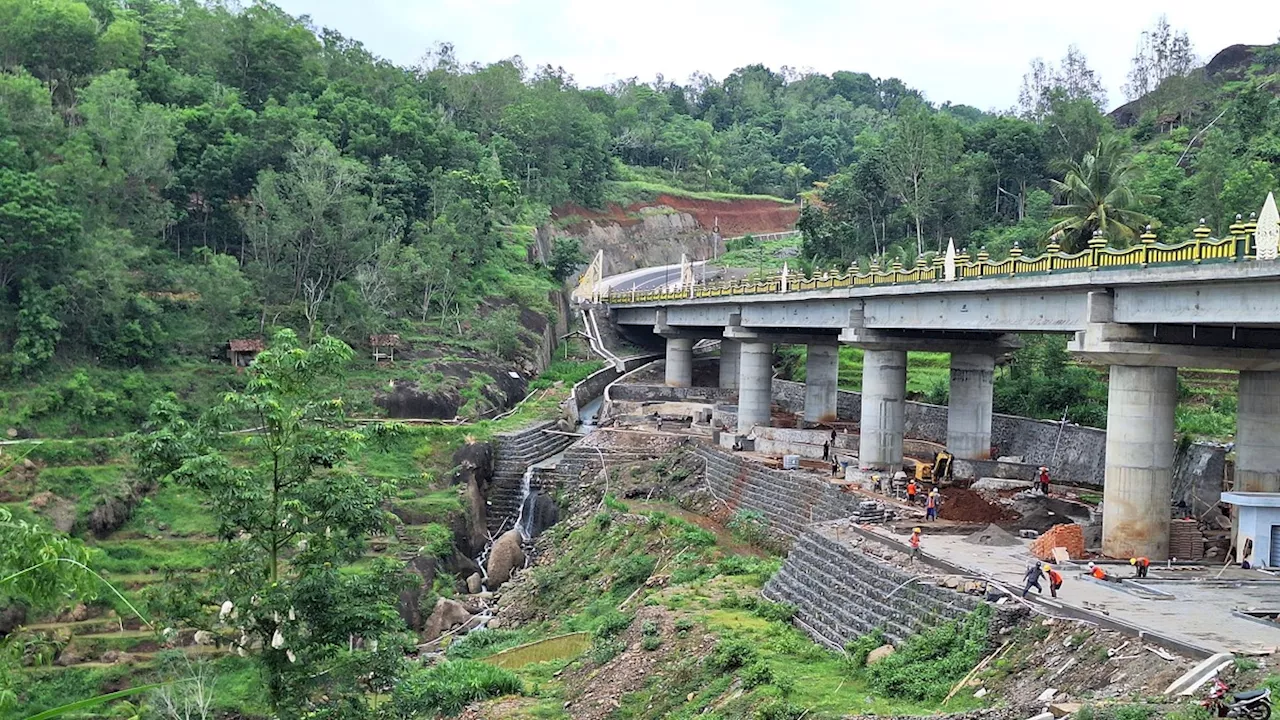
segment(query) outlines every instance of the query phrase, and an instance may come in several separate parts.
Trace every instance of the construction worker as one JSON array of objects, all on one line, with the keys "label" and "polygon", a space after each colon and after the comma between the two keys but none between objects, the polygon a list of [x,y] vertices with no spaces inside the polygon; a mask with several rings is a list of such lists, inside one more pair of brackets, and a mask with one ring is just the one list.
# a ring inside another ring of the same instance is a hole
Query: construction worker
[{"label": "construction worker", "polygon": [[1062,575],[1050,565],[1046,563],[1041,568],[1048,576],[1051,593],[1051,597],[1056,598],[1058,590],[1062,587],[1064,579]]},{"label": "construction worker", "polygon": [[1028,568],[1024,575],[1025,586],[1022,595],[1024,599],[1032,587],[1035,587],[1040,594],[1043,594],[1043,589],[1040,584],[1040,580],[1044,575],[1041,564],[1033,562]]},{"label": "construction worker", "polygon": [[1112,576],[1101,567],[1092,562],[1090,562],[1087,567],[1089,575],[1096,579],[1111,582],[1120,582],[1120,580]]},{"label": "construction worker", "polygon": [[910,559],[913,563],[916,557],[920,552],[921,538],[921,528],[918,527],[913,528],[911,537],[909,541],[910,549],[911,547]]},{"label": "construction worker", "polygon": [[926,509],[926,521],[936,521],[938,513],[938,502],[940,498],[940,494],[935,486],[926,497],[925,505]]},{"label": "construction worker", "polygon": [[1038,479],[1039,487],[1042,493],[1047,496],[1050,492],[1050,482],[1049,471],[1046,466],[1041,466],[1039,469]]},{"label": "construction worker", "polygon": [[918,487],[914,479],[912,479],[907,485],[907,495],[909,504],[913,505],[915,504]]},{"label": "construction worker", "polygon": [[822,459],[825,461],[830,459],[831,450],[831,446],[829,442],[824,442],[823,447],[823,454]]},{"label": "construction worker", "polygon": [[1136,568],[1135,578],[1146,578],[1148,574],[1148,570],[1150,565],[1150,560],[1145,557],[1130,558],[1129,563]]}]

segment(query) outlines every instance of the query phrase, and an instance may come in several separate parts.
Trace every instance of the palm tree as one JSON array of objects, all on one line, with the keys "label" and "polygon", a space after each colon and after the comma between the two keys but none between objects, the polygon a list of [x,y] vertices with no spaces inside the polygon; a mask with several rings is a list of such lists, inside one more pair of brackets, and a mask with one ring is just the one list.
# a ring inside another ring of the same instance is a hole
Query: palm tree
[{"label": "palm tree", "polygon": [[792,181],[792,185],[795,195],[799,195],[802,182],[809,176],[811,172],[809,168],[801,163],[797,162],[792,162],[783,169],[783,173],[788,179]]},{"label": "palm tree", "polygon": [[722,167],[721,158],[709,144],[694,154],[692,164],[702,178],[704,189],[709,189],[712,180]]},{"label": "palm tree", "polygon": [[1153,221],[1138,208],[1158,201],[1159,197],[1138,193],[1133,188],[1136,170],[1126,155],[1125,141],[1119,135],[1101,138],[1094,151],[1085,154],[1082,160],[1066,162],[1063,180],[1051,180],[1052,189],[1058,202],[1053,209],[1054,216],[1062,219],[1049,230],[1049,235],[1062,237],[1065,250],[1081,249],[1097,229],[1112,240],[1118,239],[1127,244],[1147,225]]}]

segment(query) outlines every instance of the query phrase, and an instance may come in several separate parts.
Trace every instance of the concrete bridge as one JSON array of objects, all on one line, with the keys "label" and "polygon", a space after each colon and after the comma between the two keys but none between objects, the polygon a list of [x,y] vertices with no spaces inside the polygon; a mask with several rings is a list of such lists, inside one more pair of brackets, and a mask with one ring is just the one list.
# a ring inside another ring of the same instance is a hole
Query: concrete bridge
[{"label": "concrete bridge", "polygon": [[692,347],[699,338],[721,339],[719,386],[738,389],[738,434],[769,423],[774,344],[807,345],[805,422],[816,423],[835,419],[839,344],[849,344],[864,349],[859,465],[863,468],[892,470],[901,467],[908,350],[951,352],[948,446],[960,458],[986,459],[990,452],[993,376],[996,358],[1020,345],[1016,333],[1069,333],[1069,349],[1079,358],[1110,366],[1104,505],[1103,551],[1111,557],[1168,557],[1178,367],[1239,370],[1235,491],[1280,492],[1280,264],[1274,261],[1280,228],[1272,222],[1261,231],[1237,222],[1228,238],[1214,241],[1202,225],[1193,240],[1179,245],[1160,245],[1149,232],[1131,249],[1111,249],[1097,236],[1085,251],[1067,255],[1051,244],[1047,255],[1024,259],[1016,248],[1008,260],[993,262],[982,254],[972,262],[961,253],[914,266],[804,277],[783,275],[756,280],[613,292],[602,298],[619,328],[655,334],[666,342],[666,383],[686,387],[692,379]]}]

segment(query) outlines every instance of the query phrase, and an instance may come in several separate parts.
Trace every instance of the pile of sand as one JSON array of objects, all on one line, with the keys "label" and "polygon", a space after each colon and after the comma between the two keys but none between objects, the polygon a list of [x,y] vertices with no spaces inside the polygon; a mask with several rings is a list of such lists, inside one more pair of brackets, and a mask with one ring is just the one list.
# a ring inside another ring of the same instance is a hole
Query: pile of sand
[{"label": "pile of sand", "polygon": [[1020,541],[1009,533],[993,524],[990,524],[984,529],[966,538],[966,542],[987,546],[1012,546],[1020,544]]}]

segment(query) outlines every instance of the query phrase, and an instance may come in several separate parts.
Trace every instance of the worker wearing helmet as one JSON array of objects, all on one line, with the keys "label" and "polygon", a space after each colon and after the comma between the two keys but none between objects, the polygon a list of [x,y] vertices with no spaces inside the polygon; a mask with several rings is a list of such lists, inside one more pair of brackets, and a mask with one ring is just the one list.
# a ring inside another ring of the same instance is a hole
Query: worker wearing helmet
[{"label": "worker wearing helmet", "polygon": [[1098,580],[1113,582],[1120,582],[1120,579],[1112,576],[1106,572],[1106,570],[1092,562],[1090,562],[1087,567],[1089,575]]},{"label": "worker wearing helmet", "polygon": [[1058,590],[1062,587],[1064,579],[1061,573],[1054,569],[1050,564],[1046,563],[1042,567],[1043,572],[1048,576],[1051,593],[1051,597],[1056,598]]},{"label": "worker wearing helmet", "polygon": [[920,527],[913,527],[912,534],[909,543],[911,549],[910,556],[911,563],[915,561],[916,556],[920,553],[921,529]]},{"label": "worker wearing helmet", "polygon": [[1148,570],[1150,565],[1150,560],[1145,557],[1137,557],[1135,558],[1130,558],[1129,563],[1136,568],[1135,578],[1146,578],[1148,574]]},{"label": "worker wearing helmet", "polygon": [[1035,587],[1040,594],[1043,595],[1043,589],[1039,583],[1044,574],[1042,567],[1039,563],[1031,563],[1028,567],[1024,576],[1025,586],[1022,595],[1025,598],[1032,587]]}]

